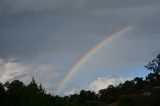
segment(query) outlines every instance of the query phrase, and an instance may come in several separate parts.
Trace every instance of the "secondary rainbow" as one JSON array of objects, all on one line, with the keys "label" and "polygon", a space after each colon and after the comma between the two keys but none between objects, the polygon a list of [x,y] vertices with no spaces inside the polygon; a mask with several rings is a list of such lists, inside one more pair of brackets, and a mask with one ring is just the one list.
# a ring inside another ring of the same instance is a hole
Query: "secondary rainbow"
[{"label": "secondary rainbow", "polygon": [[105,45],[110,41],[116,37],[119,36],[128,31],[133,27],[133,25],[129,25],[129,26],[123,28],[117,31],[112,33],[112,34],[108,36],[104,39],[101,41],[95,46],[87,52],[81,57],[79,59],[71,68],[66,75],[60,82],[60,84],[59,82],[56,89],[58,93],[59,92],[63,89],[63,88],[65,85],[65,84],[73,74],[75,71],[76,73],[76,69],[77,71],[79,67],[90,57],[99,49]]}]

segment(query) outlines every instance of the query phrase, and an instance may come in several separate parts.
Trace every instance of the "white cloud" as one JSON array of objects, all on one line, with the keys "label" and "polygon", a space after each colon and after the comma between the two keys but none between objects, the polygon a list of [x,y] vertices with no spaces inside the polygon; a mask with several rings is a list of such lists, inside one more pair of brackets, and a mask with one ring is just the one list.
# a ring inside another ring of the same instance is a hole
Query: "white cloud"
[{"label": "white cloud", "polygon": [[18,63],[10,61],[4,60],[5,59],[0,59],[0,81],[3,82],[10,80],[17,76],[24,74],[24,73],[26,69],[27,68],[23,66]]},{"label": "white cloud", "polygon": [[76,89],[72,89],[67,91],[66,92],[65,90],[64,95],[68,95],[66,96],[71,95],[78,93],[77,92],[77,90]]},{"label": "white cloud", "polygon": [[7,81],[20,80],[27,84],[31,81],[32,77],[34,76],[36,81],[39,85],[40,82],[47,91],[48,92],[53,92],[54,86],[56,86],[56,82],[55,85],[53,84],[54,80],[58,78],[60,74],[59,74],[57,70],[53,65],[47,64],[38,64],[30,65],[24,64],[17,62],[12,59],[4,59],[0,58],[0,82],[4,82],[3,83]]},{"label": "white cloud", "polygon": [[107,88],[109,85],[118,85],[120,83],[126,82],[124,81],[131,79],[129,78],[115,77],[111,76],[107,76],[105,77],[101,77],[96,80],[92,82],[91,83],[89,86],[89,90],[95,91],[97,94],[99,90]]}]

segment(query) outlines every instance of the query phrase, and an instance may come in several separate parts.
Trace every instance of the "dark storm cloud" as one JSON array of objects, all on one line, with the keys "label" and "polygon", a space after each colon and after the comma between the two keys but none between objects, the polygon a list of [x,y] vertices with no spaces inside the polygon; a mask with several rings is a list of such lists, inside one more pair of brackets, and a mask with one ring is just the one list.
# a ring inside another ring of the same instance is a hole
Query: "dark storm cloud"
[{"label": "dark storm cloud", "polygon": [[66,11],[70,9],[71,8],[76,8],[93,9],[106,8],[110,9],[121,8],[126,8],[142,6],[151,5],[155,5],[159,3],[160,3],[160,1],[158,0],[151,0],[153,1],[147,0],[141,0],[137,1],[131,0],[120,0],[122,1],[116,0],[101,0],[97,1],[87,0],[82,0],[78,1],[74,0],[39,0],[26,0],[28,1],[22,0],[1,0],[0,2],[0,6],[1,14],[5,14],[7,13],[9,14],[28,11],[33,12],[47,11],[51,10],[52,11],[56,10],[59,11],[59,10]]},{"label": "dark storm cloud", "polygon": [[[45,69],[42,67],[38,70],[47,70],[48,74],[45,75],[47,84],[53,83],[52,78],[51,72],[55,72],[61,75],[56,75],[62,77],[76,60],[89,50],[100,41],[108,35],[115,31],[127,26],[130,23],[134,23],[134,28],[129,32],[129,36],[124,36],[119,39],[115,39],[116,43],[114,43],[112,48],[108,48],[99,54],[100,55],[99,60],[105,62],[101,65],[103,65],[110,62],[114,63],[118,58],[117,62],[125,63],[132,63],[145,62],[144,58],[146,57],[150,59],[152,55],[150,54],[156,54],[159,49],[160,43],[159,44],[160,34],[160,13],[160,0],[91,0],[0,0],[0,58],[6,60],[11,58],[22,59],[21,63],[27,61],[31,64],[35,64],[39,67],[44,65]],[[16,60],[16,64],[10,64],[13,66],[6,70],[7,74],[3,71],[0,71],[4,75],[2,80],[11,79],[23,79],[23,77],[27,80],[31,78],[32,74],[32,70],[37,70],[32,67],[24,70],[23,67],[29,67],[27,63],[22,65]],[[45,58],[44,60],[49,64],[53,64],[57,66],[53,67],[48,68],[47,64],[39,64],[40,58]],[[35,75],[39,72],[41,72],[43,76],[46,73],[42,71],[35,71]],[[15,68],[16,71],[11,71],[15,66],[20,68]],[[100,65],[96,61],[93,64]],[[104,59],[105,53],[107,53],[107,55]],[[133,56],[129,55],[134,52]],[[65,69],[63,72],[58,70],[62,70]],[[56,81],[57,81],[61,78],[59,77]],[[96,60],[96,57],[92,59]],[[112,58],[115,56],[117,58]],[[87,64],[86,67],[90,65]],[[109,65],[111,66],[115,64]],[[46,78],[50,78],[49,80]]]},{"label": "dark storm cloud", "polygon": [[80,44],[82,40],[83,41],[87,49],[91,47],[94,43],[86,43],[89,42],[94,42],[103,38],[99,36],[103,36],[108,34],[119,28],[119,26],[124,26],[130,22],[140,23],[146,30],[151,28],[145,28],[146,24],[153,25],[160,25],[157,23],[160,16],[158,13],[159,9],[158,6],[160,2],[159,0],[139,0],[141,1],[125,0],[120,1],[118,0],[102,0],[98,1],[86,0],[77,1],[73,0],[27,0],[28,1],[22,0],[0,0],[0,36],[1,37],[0,42],[0,47],[1,51],[0,56],[3,57],[18,57],[16,56],[25,57],[32,57],[45,50],[48,46],[49,43],[53,45],[52,49],[69,48],[73,49],[77,48],[81,48]]}]

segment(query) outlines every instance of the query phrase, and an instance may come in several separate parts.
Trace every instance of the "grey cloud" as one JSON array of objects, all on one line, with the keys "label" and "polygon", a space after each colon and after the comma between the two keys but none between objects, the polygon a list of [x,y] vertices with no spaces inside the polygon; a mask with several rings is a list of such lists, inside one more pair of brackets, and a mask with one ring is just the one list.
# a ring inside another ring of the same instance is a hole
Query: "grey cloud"
[{"label": "grey cloud", "polygon": [[[134,22],[142,33],[140,37],[147,36],[154,31],[155,32],[159,33],[159,19],[160,15],[158,13],[160,9],[157,6],[153,7],[152,5],[144,8],[142,7],[134,8],[126,9],[110,10],[106,9],[94,10],[89,12],[83,11],[76,13],[76,9],[74,13],[68,13],[62,12],[65,14],[54,14],[48,13],[39,15],[33,14],[23,13],[15,16],[13,15],[9,17],[3,16],[0,22],[1,23],[0,27],[1,41],[0,43],[1,53],[0,52],[1,57],[28,57],[24,59],[33,58],[41,52],[43,54],[42,52],[46,51],[46,48],[52,49],[55,53],[57,49],[64,49],[77,50],[77,48],[82,51],[85,51],[90,48],[94,45],[104,37],[116,30],[126,25],[131,22]],[[154,4],[158,5],[157,1],[152,1],[151,3],[147,1],[149,5],[150,4]],[[147,31],[145,36],[141,30]],[[29,4],[33,2],[34,1],[25,1]],[[23,3],[22,1],[15,1]],[[82,1],[79,5],[84,3]],[[105,5],[104,1],[101,3]],[[95,3],[93,1],[90,5]],[[53,2],[52,0],[48,2]],[[12,5],[17,5],[13,3]],[[66,5],[61,2],[63,5]],[[124,5],[127,5],[124,3],[123,1]],[[26,6],[25,8],[30,6]],[[20,9],[20,11],[22,10],[24,9]],[[83,40],[83,44],[81,43]],[[66,11],[67,9],[63,10]],[[88,2],[90,1],[85,1]]]},{"label": "grey cloud", "polygon": [[103,77],[100,77],[95,80],[91,82],[88,88],[88,89],[96,92],[97,94],[99,90],[107,88],[109,85],[114,85],[115,86],[119,84],[120,83],[122,83],[126,81],[127,80],[131,80],[131,78],[116,77],[114,76],[107,76]]},{"label": "grey cloud", "polygon": [[28,1],[22,0],[1,0],[0,10],[2,15],[7,13],[8,14],[15,14],[25,12],[27,11],[32,12],[45,12],[49,11],[60,12],[68,11],[69,12],[77,10],[93,10],[103,8],[111,9],[120,8],[125,8],[136,7],[150,5],[148,6],[157,5],[160,3],[159,0],[151,0],[153,1],[147,0],[141,0],[137,1],[131,0],[120,0],[122,1],[116,0],[98,0],[100,1],[84,0],[79,1],[73,0],[26,0]]},{"label": "grey cloud", "polygon": [[[13,78],[8,80],[8,81],[12,81],[22,79],[26,77],[26,75],[24,74],[20,75],[15,76],[17,77],[13,77]],[[29,78],[28,80],[30,80]],[[11,75],[12,75],[12,74],[11,73]]]},{"label": "grey cloud", "polygon": [[[31,80],[33,76],[34,77],[38,83],[39,85],[40,83],[46,88],[47,92],[53,93],[54,91],[54,87],[56,87],[56,81],[59,80],[60,73],[57,68],[56,69],[53,65],[47,64],[31,64],[33,65],[28,64],[24,64],[14,61],[8,61],[4,59],[3,60],[5,60],[1,62],[0,67],[0,81],[4,83],[5,82],[7,81],[20,80],[24,82],[26,83],[24,84],[28,84]],[[2,60],[2,58],[0,59]]]},{"label": "grey cloud", "polygon": [[22,0],[2,0],[0,4],[0,10],[1,14],[0,15],[15,15],[25,13],[32,13],[33,15],[36,14],[42,14],[51,13],[55,13],[59,14],[60,13],[64,13],[68,11],[72,11],[73,8],[74,10],[75,5],[78,5],[79,3],[79,1],[71,0],[66,0],[68,1],[64,0],[26,0],[28,1]]},{"label": "grey cloud", "polygon": [[[113,32],[118,30],[126,26],[130,23],[136,24],[132,31],[128,32],[129,35],[123,36],[119,38],[115,39],[112,46],[107,48],[100,53],[96,55],[98,58],[94,57],[90,60],[96,60],[97,62],[90,64],[93,65],[100,65],[96,63],[102,61],[103,62],[102,66],[105,64],[117,63],[121,62],[125,64],[135,64],[139,62],[142,64],[147,61],[151,59],[156,55],[159,50],[160,29],[160,13],[159,15],[160,7],[159,9],[160,1],[158,0],[141,0],[137,1],[133,0],[100,0],[96,1],[90,0],[41,0],[1,0],[0,3],[0,58],[4,58],[5,62],[0,61],[0,65],[2,62],[4,65],[8,58],[17,58],[16,63],[25,64],[24,67],[30,67],[31,70],[40,70],[41,75],[45,73],[37,68],[26,65],[27,64],[48,64],[54,64],[63,67],[55,71],[60,73],[60,75],[62,78],[67,71],[76,60],[100,41]],[[34,72],[29,74],[18,72],[22,74],[14,76],[16,72],[11,73],[6,75],[10,77],[13,75],[15,79],[18,78],[24,78],[29,79],[28,75],[35,74]],[[4,67],[0,67],[0,70],[4,69]],[[51,72],[51,69],[48,69],[48,72]],[[53,80],[51,79],[45,79],[48,80]],[[50,82],[45,85],[50,84]],[[60,79],[59,77],[57,81]],[[86,65],[90,66],[89,64]]]}]

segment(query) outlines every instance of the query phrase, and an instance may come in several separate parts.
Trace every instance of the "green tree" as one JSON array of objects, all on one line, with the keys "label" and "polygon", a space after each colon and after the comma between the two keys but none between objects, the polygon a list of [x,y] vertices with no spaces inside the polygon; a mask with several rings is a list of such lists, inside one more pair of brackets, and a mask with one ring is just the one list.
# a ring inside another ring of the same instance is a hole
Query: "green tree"
[{"label": "green tree", "polygon": [[150,72],[146,78],[146,79],[149,83],[151,87],[152,85],[152,87],[160,85],[160,54],[158,54],[157,57],[150,62],[145,66]]},{"label": "green tree", "polygon": [[154,73],[157,73],[159,76],[160,72],[160,54],[158,54],[157,57],[150,62],[145,66],[148,70]]},{"label": "green tree", "polygon": [[146,86],[146,81],[143,80],[143,78],[135,77],[133,81],[134,81],[135,85],[135,88],[138,93],[139,91],[144,89]]},{"label": "green tree", "polygon": [[135,87],[134,81],[124,81],[126,82],[122,85],[121,89],[123,94],[127,94],[126,95],[135,93],[136,90]]},{"label": "green tree", "polygon": [[1,105],[5,105],[6,99],[5,101],[6,95],[6,91],[4,86],[0,81],[0,101]]}]

